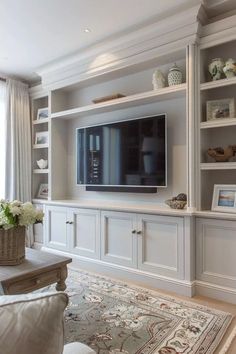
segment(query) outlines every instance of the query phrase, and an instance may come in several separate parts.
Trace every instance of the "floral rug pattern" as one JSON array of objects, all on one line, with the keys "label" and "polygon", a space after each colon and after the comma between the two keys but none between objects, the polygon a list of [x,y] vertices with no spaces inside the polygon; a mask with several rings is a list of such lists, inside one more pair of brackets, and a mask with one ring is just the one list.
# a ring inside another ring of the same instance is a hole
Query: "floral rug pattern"
[{"label": "floral rug pattern", "polygon": [[189,353],[208,354],[213,353],[230,323],[232,318],[230,314],[189,302],[182,301],[173,297],[166,296],[156,292],[132,286],[100,276],[84,272],[70,270],[67,282],[67,290],[70,300],[65,316],[65,330],[66,342],[79,341],[88,345],[100,354],[149,354],[153,353],[162,354],[185,354]]}]

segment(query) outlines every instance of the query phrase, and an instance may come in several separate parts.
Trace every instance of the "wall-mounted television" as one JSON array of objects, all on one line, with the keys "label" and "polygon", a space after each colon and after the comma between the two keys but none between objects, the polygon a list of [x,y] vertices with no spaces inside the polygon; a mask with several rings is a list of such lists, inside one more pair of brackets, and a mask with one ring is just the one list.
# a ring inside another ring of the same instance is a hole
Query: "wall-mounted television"
[{"label": "wall-mounted television", "polygon": [[[77,129],[77,184],[89,186],[88,190],[115,190],[116,187],[141,187],[145,190],[152,187],[167,187],[167,121],[166,114],[159,114],[150,116],[142,117],[80,128]],[[96,188],[100,186],[105,188]]]}]

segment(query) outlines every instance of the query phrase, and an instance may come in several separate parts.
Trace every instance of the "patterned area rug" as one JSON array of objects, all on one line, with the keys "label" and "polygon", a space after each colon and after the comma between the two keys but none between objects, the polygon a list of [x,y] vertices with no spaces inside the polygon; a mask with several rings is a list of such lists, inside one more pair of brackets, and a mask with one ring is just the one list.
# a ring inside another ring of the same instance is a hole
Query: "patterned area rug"
[{"label": "patterned area rug", "polygon": [[116,354],[120,353],[129,354],[149,354],[153,353],[164,354],[196,353],[201,354],[209,354],[214,352],[230,323],[232,318],[230,314],[189,302],[184,302],[173,297],[166,296],[156,292],[132,286],[100,276],[88,273],[71,270],[67,282],[67,291],[70,297],[70,302],[65,317],[66,342],[79,341],[87,344],[99,354]]}]

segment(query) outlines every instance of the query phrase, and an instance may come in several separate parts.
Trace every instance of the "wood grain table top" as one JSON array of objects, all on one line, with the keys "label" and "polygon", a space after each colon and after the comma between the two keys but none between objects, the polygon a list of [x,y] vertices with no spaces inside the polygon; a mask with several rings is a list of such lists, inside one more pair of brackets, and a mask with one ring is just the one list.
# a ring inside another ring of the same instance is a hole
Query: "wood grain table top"
[{"label": "wood grain table top", "polygon": [[26,256],[25,260],[22,264],[13,266],[14,265],[8,266],[0,266],[0,283],[12,279],[19,279],[27,275],[36,275],[44,271],[49,271],[57,268],[62,267],[71,262],[73,260],[70,258],[41,251],[29,248],[26,248]]}]

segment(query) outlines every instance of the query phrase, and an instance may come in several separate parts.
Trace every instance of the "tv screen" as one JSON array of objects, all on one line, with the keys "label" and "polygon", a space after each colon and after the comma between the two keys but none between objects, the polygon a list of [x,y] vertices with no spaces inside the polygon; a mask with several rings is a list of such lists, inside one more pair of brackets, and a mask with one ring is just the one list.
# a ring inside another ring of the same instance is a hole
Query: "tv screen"
[{"label": "tv screen", "polygon": [[121,121],[113,123],[109,123],[77,129],[77,184],[82,185],[109,186],[141,186],[146,187],[153,186],[166,187],[166,171],[166,114],[160,115],[150,116],[128,120]]}]

